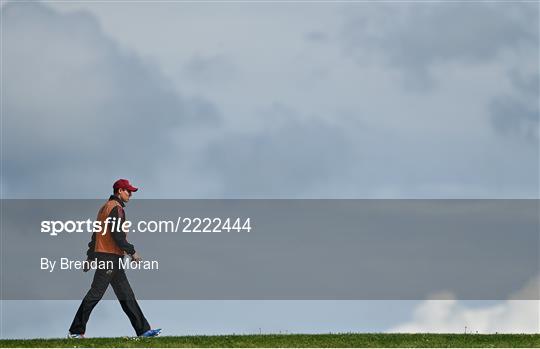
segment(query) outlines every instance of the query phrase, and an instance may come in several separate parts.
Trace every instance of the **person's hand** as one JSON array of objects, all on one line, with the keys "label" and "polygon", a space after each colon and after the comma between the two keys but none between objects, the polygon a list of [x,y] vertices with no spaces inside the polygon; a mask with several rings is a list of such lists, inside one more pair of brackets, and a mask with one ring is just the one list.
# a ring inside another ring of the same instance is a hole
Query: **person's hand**
[{"label": "person's hand", "polygon": [[141,261],[141,259],[140,255],[136,252],[135,253],[131,255],[131,257],[132,261],[139,262]]}]

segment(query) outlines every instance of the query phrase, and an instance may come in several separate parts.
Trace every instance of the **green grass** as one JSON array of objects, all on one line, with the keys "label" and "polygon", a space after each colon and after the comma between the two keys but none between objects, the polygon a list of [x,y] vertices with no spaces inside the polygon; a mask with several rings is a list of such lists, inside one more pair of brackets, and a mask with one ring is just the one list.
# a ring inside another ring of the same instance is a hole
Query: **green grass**
[{"label": "green grass", "polygon": [[232,348],[237,347],[374,347],[474,347],[480,348],[491,347],[540,347],[540,334],[491,334],[487,335],[479,334],[365,334],[346,333],[348,334],[292,334],[248,335],[198,336],[166,336],[150,339],[116,338],[91,338],[79,340],[73,339],[41,339],[19,340],[0,340],[0,347],[62,347],[66,348],[83,347],[197,347],[205,348],[212,347]]}]

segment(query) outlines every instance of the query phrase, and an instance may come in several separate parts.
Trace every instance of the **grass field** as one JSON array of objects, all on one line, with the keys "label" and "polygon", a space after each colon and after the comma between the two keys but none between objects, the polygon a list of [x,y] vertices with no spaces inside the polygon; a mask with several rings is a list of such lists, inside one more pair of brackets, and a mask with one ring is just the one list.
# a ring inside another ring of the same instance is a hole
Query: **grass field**
[{"label": "grass field", "polygon": [[477,348],[494,347],[540,347],[540,334],[491,334],[487,335],[477,334],[364,334],[347,333],[349,334],[283,334],[261,335],[234,335],[212,336],[183,336],[179,337],[165,336],[151,339],[117,338],[90,338],[81,340],[71,339],[42,339],[20,340],[0,340],[0,347],[63,347],[67,348],[82,347],[197,347],[205,348],[212,347],[234,348],[239,347],[376,347],[473,347]]}]

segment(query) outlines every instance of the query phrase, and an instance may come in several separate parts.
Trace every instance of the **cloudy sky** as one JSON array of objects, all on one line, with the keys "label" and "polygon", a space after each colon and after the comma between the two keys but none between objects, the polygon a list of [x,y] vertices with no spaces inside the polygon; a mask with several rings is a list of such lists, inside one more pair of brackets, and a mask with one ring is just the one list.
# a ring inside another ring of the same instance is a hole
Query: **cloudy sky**
[{"label": "cloudy sky", "polygon": [[[125,177],[141,187],[140,198],[539,198],[539,3],[497,2],[388,2],[384,3],[280,2],[58,2],[2,2],[2,198],[104,198],[115,178]],[[256,303],[210,302],[143,303],[151,321],[166,328],[169,334],[274,331],[318,332],[325,331],[460,331],[465,326],[487,332],[517,331],[538,332],[538,303],[500,302],[423,302],[260,302]],[[40,302],[39,333],[26,333],[29,305],[3,301],[1,336],[63,336],[77,305],[72,302]],[[130,334],[129,325],[114,302],[105,302],[95,311],[92,335]]]}]

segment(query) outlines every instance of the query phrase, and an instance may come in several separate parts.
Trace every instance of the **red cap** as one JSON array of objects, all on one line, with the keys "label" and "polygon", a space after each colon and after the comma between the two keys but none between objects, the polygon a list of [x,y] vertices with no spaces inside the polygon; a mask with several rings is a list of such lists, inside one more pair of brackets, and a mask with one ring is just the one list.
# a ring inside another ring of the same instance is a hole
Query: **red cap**
[{"label": "red cap", "polygon": [[113,184],[113,188],[115,191],[119,189],[124,189],[128,190],[132,192],[136,192],[138,189],[137,187],[133,187],[127,179],[119,179]]}]

